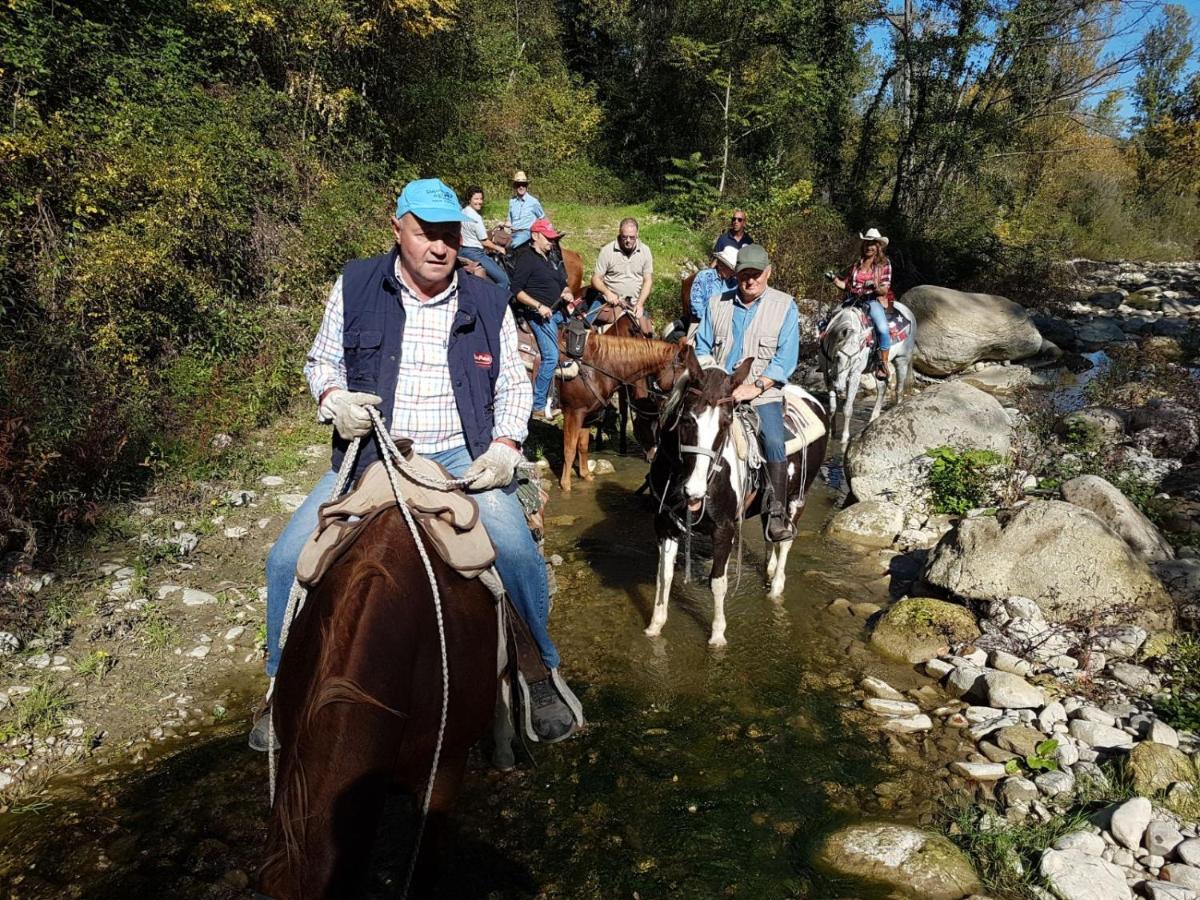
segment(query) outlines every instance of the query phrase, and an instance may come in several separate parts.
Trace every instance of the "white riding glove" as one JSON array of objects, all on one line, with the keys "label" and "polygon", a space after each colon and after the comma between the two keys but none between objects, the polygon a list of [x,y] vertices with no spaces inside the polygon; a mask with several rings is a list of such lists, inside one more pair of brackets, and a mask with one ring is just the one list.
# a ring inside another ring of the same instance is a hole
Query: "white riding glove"
[{"label": "white riding glove", "polygon": [[376,406],[383,401],[380,397],[370,393],[349,391],[342,389],[333,389],[320,404],[319,415],[324,422],[332,421],[337,432],[343,439],[350,440],[367,435],[373,430],[372,422],[367,407]]},{"label": "white riding glove", "polygon": [[508,486],[513,480],[517,466],[525,459],[520,451],[501,443],[492,443],[487,451],[472,462],[463,477],[472,491],[484,491]]}]

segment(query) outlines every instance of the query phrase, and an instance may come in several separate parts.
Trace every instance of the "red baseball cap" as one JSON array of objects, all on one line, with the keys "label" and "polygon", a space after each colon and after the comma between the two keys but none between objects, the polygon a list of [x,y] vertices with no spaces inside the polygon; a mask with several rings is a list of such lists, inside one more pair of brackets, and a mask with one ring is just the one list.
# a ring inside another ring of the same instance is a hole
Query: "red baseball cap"
[{"label": "red baseball cap", "polygon": [[556,240],[562,237],[563,233],[556,232],[549,219],[542,218],[535,221],[530,228],[531,233],[539,233],[551,240]]}]

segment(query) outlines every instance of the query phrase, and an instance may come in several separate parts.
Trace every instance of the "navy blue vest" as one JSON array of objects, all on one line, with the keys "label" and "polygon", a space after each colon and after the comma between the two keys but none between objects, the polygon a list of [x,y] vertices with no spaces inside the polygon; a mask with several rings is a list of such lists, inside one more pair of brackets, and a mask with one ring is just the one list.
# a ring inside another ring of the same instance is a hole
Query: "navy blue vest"
[{"label": "navy blue vest", "polygon": [[[342,273],[344,313],[343,342],[348,390],[373,393],[381,397],[380,411],[387,427],[391,429],[405,321],[405,315],[395,271],[398,248],[391,252],[364,260],[349,261]],[[463,427],[463,437],[472,459],[486,452],[492,440],[494,391],[501,363],[500,334],[507,303],[507,292],[485,280],[461,274],[458,279],[458,309],[452,324],[447,351],[456,405]],[[379,458],[375,440],[363,441],[351,482],[371,463]],[[332,467],[339,470],[348,444],[334,431]]]}]

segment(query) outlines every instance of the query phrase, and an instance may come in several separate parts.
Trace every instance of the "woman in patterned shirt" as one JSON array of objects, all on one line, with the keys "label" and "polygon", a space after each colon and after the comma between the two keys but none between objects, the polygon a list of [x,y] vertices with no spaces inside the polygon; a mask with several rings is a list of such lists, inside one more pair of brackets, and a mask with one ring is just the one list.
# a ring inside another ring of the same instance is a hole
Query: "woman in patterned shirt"
[{"label": "woman in patterned shirt", "polygon": [[873,227],[858,235],[862,241],[859,259],[855,262],[845,278],[835,276],[832,281],[838,288],[845,291],[857,300],[867,299],[867,311],[877,333],[879,350],[876,376],[882,379],[887,378],[891,340],[886,311],[893,299],[891,288],[891,265],[885,251],[890,239],[881,234],[877,228]]}]

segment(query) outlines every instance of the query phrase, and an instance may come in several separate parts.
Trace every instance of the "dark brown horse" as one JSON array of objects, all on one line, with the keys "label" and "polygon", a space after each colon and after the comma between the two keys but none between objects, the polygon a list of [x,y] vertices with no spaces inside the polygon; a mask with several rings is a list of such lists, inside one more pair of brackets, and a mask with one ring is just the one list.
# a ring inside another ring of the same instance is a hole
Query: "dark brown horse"
[{"label": "dark brown horse", "polygon": [[[386,510],[322,578],[292,625],[276,682],[273,716],[280,743],[276,789],[259,891],[279,899],[362,896],[361,885],[386,792],[395,786],[416,797],[419,810],[429,776],[442,709],[442,670],[435,608],[429,581],[411,535],[397,509]],[[429,553],[442,601],[450,678],[447,724],[422,847],[419,873],[430,874],[453,809],[471,745],[489,730],[497,697],[497,615],[494,597],[478,579],[465,579]]]},{"label": "dark brown horse", "polygon": [[[666,621],[677,552],[689,521],[691,529],[712,536],[712,565],[710,580],[714,601],[714,615],[709,645],[722,646],[726,644],[724,602],[728,587],[728,563],[741,519],[760,513],[765,527],[767,515],[761,489],[736,448],[733,390],[746,379],[754,359],[746,358],[731,375],[716,367],[702,370],[689,346],[683,360],[686,372],[665,406],[658,450],[649,472],[650,487],[660,504],[655,524],[659,545],[659,561],[653,615],[645,634],[658,637]],[[823,462],[827,443],[828,418],[818,402],[805,399],[808,410],[824,424],[826,434],[789,454],[788,512],[793,524],[804,508],[807,491]],[[785,567],[792,540],[770,545],[767,569],[771,598],[781,598],[785,583]]]},{"label": "dark brown horse", "polygon": [[[570,492],[573,463],[578,458],[580,477],[587,481],[592,480],[587,461],[590,433],[587,423],[603,411],[615,391],[624,384],[649,392],[645,385],[647,377],[653,377],[658,388],[664,392],[672,390],[677,373],[683,372],[683,358],[688,349],[683,342],[676,344],[652,339],[594,334],[589,335],[577,378],[559,381],[559,399],[563,414],[563,467],[559,487]],[[560,338],[560,349],[565,349]]]}]

